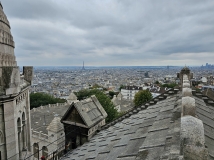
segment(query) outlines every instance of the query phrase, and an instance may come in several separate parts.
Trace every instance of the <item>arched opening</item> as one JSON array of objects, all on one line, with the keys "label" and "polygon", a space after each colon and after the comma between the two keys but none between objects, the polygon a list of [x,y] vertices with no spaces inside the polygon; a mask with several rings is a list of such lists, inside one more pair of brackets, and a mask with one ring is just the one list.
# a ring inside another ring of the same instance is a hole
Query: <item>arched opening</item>
[{"label": "arched opening", "polygon": [[0,132],[0,144],[4,143],[3,142],[3,135],[1,131]]},{"label": "arched opening", "polygon": [[39,158],[39,147],[38,143],[34,143],[33,146],[33,153],[35,158]]},{"label": "arched opening", "polygon": [[25,117],[25,113],[23,111],[22,118],[22,142],[23,150],[26,150],[26,146],[27,142],[26,144],[27,140],[26,127]]},{"label": "arched opening", "polygon": [[48,154],[48,148],[45,146],[43,146],[42,149],[42,156],[44,156],[47,160]]},{"label": "arched opening", "polygon": [[18,141],[19,155],[20,160],[21,158],[21,147],[22,149],[21,142],[21,121],[19,117],[17,120],[17,125],[18,137]]}]

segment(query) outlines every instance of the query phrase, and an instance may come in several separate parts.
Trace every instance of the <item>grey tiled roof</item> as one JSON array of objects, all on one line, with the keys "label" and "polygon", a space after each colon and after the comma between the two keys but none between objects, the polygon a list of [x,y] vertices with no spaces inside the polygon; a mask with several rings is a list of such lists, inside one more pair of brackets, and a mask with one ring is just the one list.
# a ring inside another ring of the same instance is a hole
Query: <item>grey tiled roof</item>
[{"label": "grey tiled roof", "polygon": [[86,125],[86,126],[90,128],[92,126],[99,122],[107,117],[107,114],[95,96],[91,96],[91,97],[84,100],[73,103],[65,114],[62,119],[63,122],[68,113],[69,114],[71,108],[74,107],[78,110],[78,112],[82,118]]},{"label": "grey tiled roof", "polygon": [[214,158],[214,107],[205,103],[202,99],[195,97],[194,97],[196,101],[196,114],[199,119],[203,121],[205,136],[205,145],[207,146],[210,156],[213,160]]},{"label": "grey tiled roof", "polygon": [[100,132],[91,139],[90,142],[85,143],[84,145],[70,152],[70,154],[62,159],[69,160],[82,160],[86,159],[105,160],[123,160],[142,159],[142,158],[151,160],[155,159],[171,157],[178,157],[180,152],[180,144],[178,143],[180,138],[180,113],[179,106],[181,105],[177,98],[180,94],[170,96],[165,100],[158,102],[156,104],[138,112],[120,122],[119,122]]},{"label": "grey tiled roof", "polygon": [[48,133],[47,128],[48,126],[54,118],[56,114],[61,118],[65,113],[69,107],[69,105],[59,106],[56,105],[52,107],[46,107],[40,108],[42,107],[37,108],[34,112],[33,108],[30,112],[31,112],[31,125],[32,129],[39,132],[40,131],[41,131],[46,134]]}]

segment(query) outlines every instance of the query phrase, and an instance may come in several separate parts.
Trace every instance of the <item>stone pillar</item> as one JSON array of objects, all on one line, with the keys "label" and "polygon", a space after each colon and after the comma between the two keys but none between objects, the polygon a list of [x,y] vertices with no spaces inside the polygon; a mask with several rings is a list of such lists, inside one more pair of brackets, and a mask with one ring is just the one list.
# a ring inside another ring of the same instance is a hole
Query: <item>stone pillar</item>
[{"label": "stone pillar", "polygon": [[23,144],[23,151],[26,151],[27,149],[26,145],[27,146],[26,140],[27,142],[26,138],[27,138],[26,132],[26,128],[25,121],[23,123],[22,130],[22,134],[23,132],[22,136],[23,142],[22,140]]},{"label": "stone pillar", "polygon": [[18,139],[19,153],[19,159],[22,159],[22,151],[21,147],[22,149],[21,140],[21,127],[19,125],[20,130],[19,128],[20,131],[18,131]]}]

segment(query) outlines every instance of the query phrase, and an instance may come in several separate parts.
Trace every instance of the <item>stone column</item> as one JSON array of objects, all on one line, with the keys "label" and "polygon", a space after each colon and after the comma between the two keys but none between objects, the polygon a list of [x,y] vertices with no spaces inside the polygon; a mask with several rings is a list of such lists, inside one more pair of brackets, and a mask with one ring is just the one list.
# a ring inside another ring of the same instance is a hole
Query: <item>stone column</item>
[{"label": "stone column", "polygon": [[26,128],[25,121],[23,121],[22,132],[22,136],[23,142],[22,140],[23,144],[23,150],[26,151],[27,150],[26,145],[26,140],[27,136],[26,133]]},{"label": "stone column", "polygon": [[18,135],[18,139],[19,153],[19,159],[22,159],[22,151],[21,147],[22,149],[21,140],[21,127],[19,125],[18,129],[19,127]]}]

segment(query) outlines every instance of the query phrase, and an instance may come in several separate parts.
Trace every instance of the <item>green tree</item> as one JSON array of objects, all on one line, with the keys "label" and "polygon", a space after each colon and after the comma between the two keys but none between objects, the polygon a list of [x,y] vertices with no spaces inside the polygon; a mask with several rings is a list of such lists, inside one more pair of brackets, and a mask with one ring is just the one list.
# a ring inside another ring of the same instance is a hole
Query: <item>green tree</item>
[{"label": "green tree", "polygon": [[109,91],[109,95],[111,99],[115,96],[113,95],[116,95],[116,93],[112,91]]},{"label": "green tree", "polygon": [[101,104],[108,115],[106,119],[107,124],[109,122],[110,122],[119,116],[119,114],[115,108],[115,107],[108,96],[105,94],[104,93],[104,92],[97,89],[87,90],[89,89],[83,89],[85,90],[80,90],[80,91],[75,93],[78,99],[78,100],[82,100],[93,95],[95,95],[100,103]]},{"label": "green tree", "polygon": [[179,86],[175,83],[170,83],[168,84],[163,84],[162,87],[173,88],[177,86]]},{"label": "green tree", "polygon": [[155,84],[160,84],[160,82],[158,81],[156,81]]},{"label": "green tree", "polygon": [[125,87],[126,86],[121,84],[119,88],[120,92],[122,88],[123,90]]},{"label": "green tree", "polygon": [[30,96],[30,109],[39,107],[39,106],[43,105],[52,104],[61,103],[65,103],[66,101],[65,99],[55,98],[52,96],[48,94],[44,93],[31,93]]},{"label": "green tree", "polygon": [[139,91],[135,94],[134,101],[135,106],[139,106],[145,103],[146,102],[150,101],[152,98],[152,94],[147,90],[141,90]]}]

